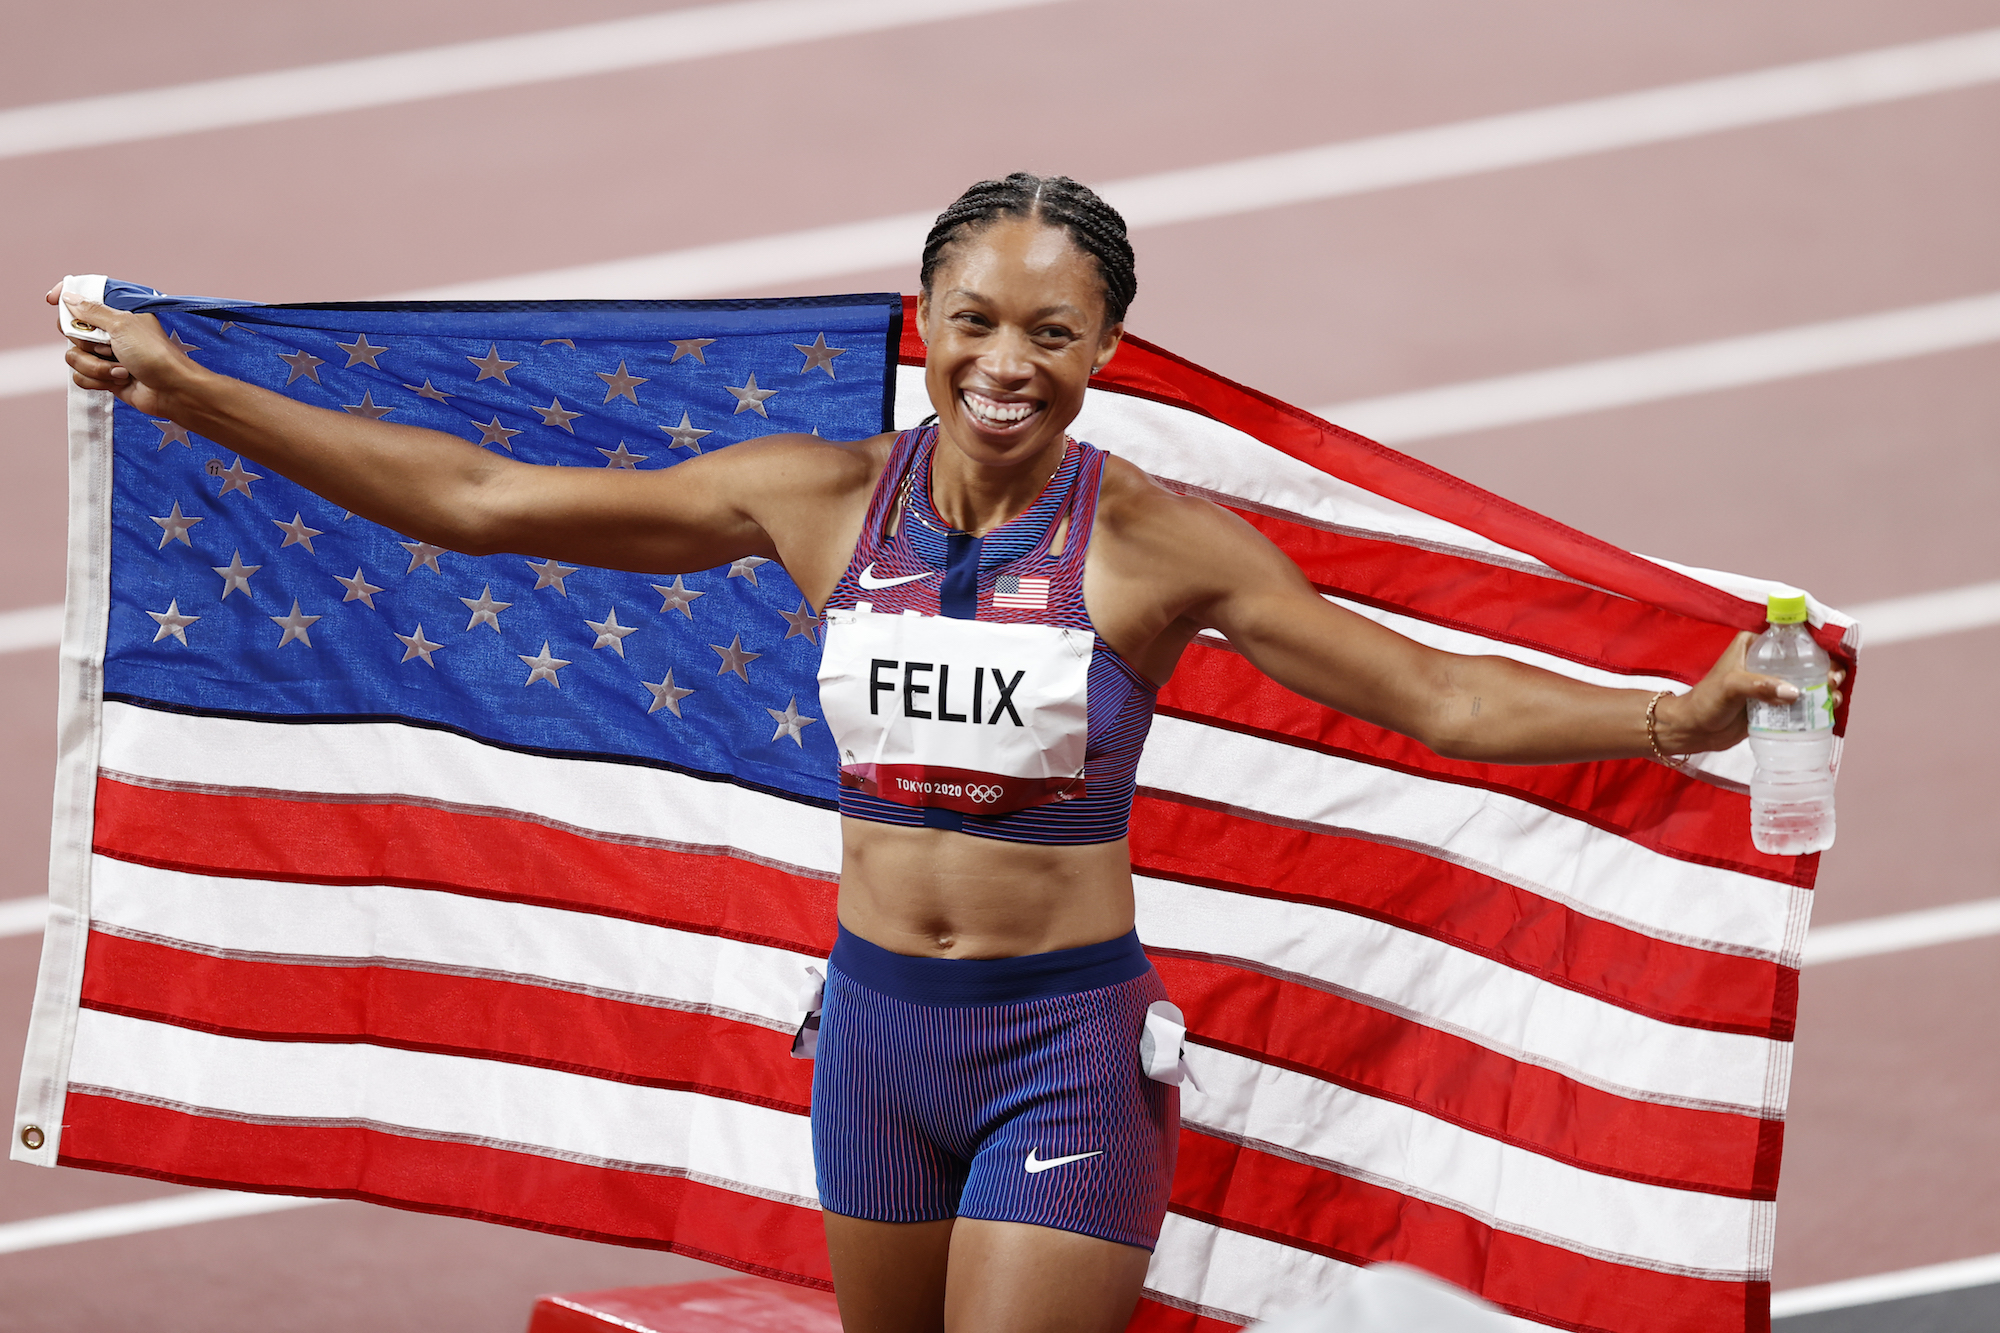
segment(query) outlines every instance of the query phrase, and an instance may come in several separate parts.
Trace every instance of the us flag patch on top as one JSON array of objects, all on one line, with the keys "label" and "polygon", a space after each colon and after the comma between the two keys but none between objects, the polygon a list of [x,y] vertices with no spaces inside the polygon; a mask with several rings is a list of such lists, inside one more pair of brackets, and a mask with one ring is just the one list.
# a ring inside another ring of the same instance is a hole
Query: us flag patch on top
[{"label": "us flag patch on top", "polygon": [[1008,574],[995,578],[992,603],[995,608],[1030,610],[1047,609],[1050,579],[1043,577],[1024,577]]}]

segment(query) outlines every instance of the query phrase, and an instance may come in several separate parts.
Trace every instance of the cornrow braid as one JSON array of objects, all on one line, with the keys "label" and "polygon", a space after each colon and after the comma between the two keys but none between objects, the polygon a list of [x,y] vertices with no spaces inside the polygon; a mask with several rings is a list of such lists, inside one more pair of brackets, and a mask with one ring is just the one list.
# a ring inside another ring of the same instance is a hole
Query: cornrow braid
[{"label": "cornrow braid", "polygon": [[983,228],[1004,215],[1038,220],[1065,229],[1077,246],[1096,260],[1102,278],[1108,324],[1122,322],[1136,293],[1135,261],[1123,217],[1090,188],[1064,176],[1043,177],[1019,171],[1001,180],[984,180],[972,186],[938,217],[925,242],[920,277],[922,289],[929,294],[934,274],[951,243]]}]

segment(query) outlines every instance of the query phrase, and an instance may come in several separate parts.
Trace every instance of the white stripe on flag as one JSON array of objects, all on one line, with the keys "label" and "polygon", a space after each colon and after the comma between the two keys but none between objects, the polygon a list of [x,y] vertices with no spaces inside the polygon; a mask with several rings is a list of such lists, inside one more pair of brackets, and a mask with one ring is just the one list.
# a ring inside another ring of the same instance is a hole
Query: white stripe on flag
[{"label": "white stripe on flag", "polygon": [[801,1016],[796,1000],[814,956],[591,913],[384,885],[319,885],[188,874],[98,856],[93,859],[92,925],[178,947],[273,956],[279,962],[369,963],[543,985],[717,1015],[791,1034]]},{"label": "white stripe on flag", "polygon": [[817,1200],[806,1117],[698,1093],[645,1087],[532,1066],[357,1043],[271,1042],[226,1037],[89,1009],[79,1010],[69,1081],[75,1091],[99,1090],[261,1120],[362,1123],[390,1133],[486,1146],[620,1168],[690,1175],[708,1183],[811,1207]]},{"label": "white stripe on flag", "polygon": [[661,840],[696,850],[741,849],[739,854],[807,874],[832,877],[840,865],[838,815],[833,811],[660,769],[620,764],[607,782],[605,763],[527,755],[432,729],[388,723],[290,724],[183,715],[108,701],[104,707],[102,769],[183,784],[348,796],[389,794],[399,799],[440,802],[547,821],[582,831]]},{"label": "white stripe on flag", "polygon": [[1588,824],[1508,795],[1404,773],[1161,715],[1156,720],[1139,769],[1139,785],[1321,826],[1351,829],[1412,845],[1595,916],[1663,939],[1757,957],[1795,960],[1810,900],[1809,892],[1770,880],[1670,857]]},{"label": "white stripe on flag", "polygon": [[1427,936],[1350,912],[1137,876],[1140,938],[1149,945],[1309,978],[1327,989],[1620,1095],[1676,1105],[1699,1105],[1753,1115],[1765,1109],[1768,1090],[1790,1061],[1789,1043],[1663,1022],[1569,989]]},{"label": "white stripe on flag", "polygon": [[0,158],[67,150],[417,101],[686,61],[1033,6],[1055,0],[741,0],[662,13],[213,80],[0,110]]},{"label": "white stripe on flag", "polygon": [[[1182,1086],[1182,1114],[1189,1128],[1226,1127],[1226,1137],[1290,1151],[1324,1168],[1451,1208],[1498,1229],[1618,1263],[1723,1280],[1755,1280],[1768,1274],[1772,1203],[1647,1184],[1581,1169],[1403,1106],[1214,1048],[1198,1048],[1189,1062],[1201,1087]],[[1746,1237],[1751,1239],[1748,1272],[1744,1271]]]},{"label": "white stripe on flag", "polygon": [[[1167,1215],[1145,1279],[1148,1294],[1231,1324],[1270,1319],[1304,1307],[1321,1305],[1334,1299],[1359,1270],[1357,1266],[1277,1242],[1219,1227],[1172,1212]],[[1493,1318],[1523,1333],[1547,1333],[1548,1325],[1495,1314]]]},{"label": "white stripe on flag", "polygon": [[[1804,920],[1805,892],[1772,881],[1668,857],[1585,823],[1510,796],[1412,775],[1163,716],[1155,722],[1140,768],[1140,784],[1319,825],[1351,828],[1414,845],[1597,916],[1665,939],[1762,957],[1784,957],[1798,947],[1788,920]],[[698,848],[741,847],[753,858],[830,878],[839,866],[835,812],[661,770],[623,765],[609,789],[585,796],[579,779],[604,766],[588,761],[525,755],[434,730],[390,724],[286,724],[188,716],[107,702],[102,766],[110,772],[219,788],[284,790],[304,783],[330,795],[377,795],[510,812],[580,830],[666,840]],[[394,791],[384,793],[383,773],[395,774]],[[385,757],[373,768],[365,761],[369,749]]]}]

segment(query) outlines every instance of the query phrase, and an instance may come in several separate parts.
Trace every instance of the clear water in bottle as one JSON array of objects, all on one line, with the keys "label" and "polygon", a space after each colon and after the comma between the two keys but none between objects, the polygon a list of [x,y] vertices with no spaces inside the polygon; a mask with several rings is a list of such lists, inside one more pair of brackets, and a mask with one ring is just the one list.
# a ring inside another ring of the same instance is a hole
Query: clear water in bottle
[{"label": "clear water in bottle", "polygon": [[1831,770],[1833,727],[1828,655],[1810,636],[1804,595],[1771,595],[1768,604],[1769,628],[1750,645],[1745,664],[1748,671],[1774,676],[1793,685],[1800,693],[1790,705],[1753,701],[1749,704],[1750,742],[1756,764],[1751,786],[1753,844],[1763,853],[1794,856],[1830,848],[1835,836],[1834,784]]}]

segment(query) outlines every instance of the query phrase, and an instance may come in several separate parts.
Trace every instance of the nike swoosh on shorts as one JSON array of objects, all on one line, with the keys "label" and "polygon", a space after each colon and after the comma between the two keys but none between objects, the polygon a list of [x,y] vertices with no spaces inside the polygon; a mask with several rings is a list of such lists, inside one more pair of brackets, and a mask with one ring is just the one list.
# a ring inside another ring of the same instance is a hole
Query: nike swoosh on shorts
[{"label": "nike swoosh on shorts", "polygon": [[878,590],[888,588],[934,576],[938,571],[931,571],[905,576],[876,579],[872,572],[873,568],[872,562],[856,577],[860,587],[866,590]]},{"label": "nike swoosh on shorts", "polygon": [[1032,1147],[1024,1164],[1027,1172],[1032,1174],[1073,1162],[1102,1154],[1103,1149],[1046,1160],[1038,1160]]}]

